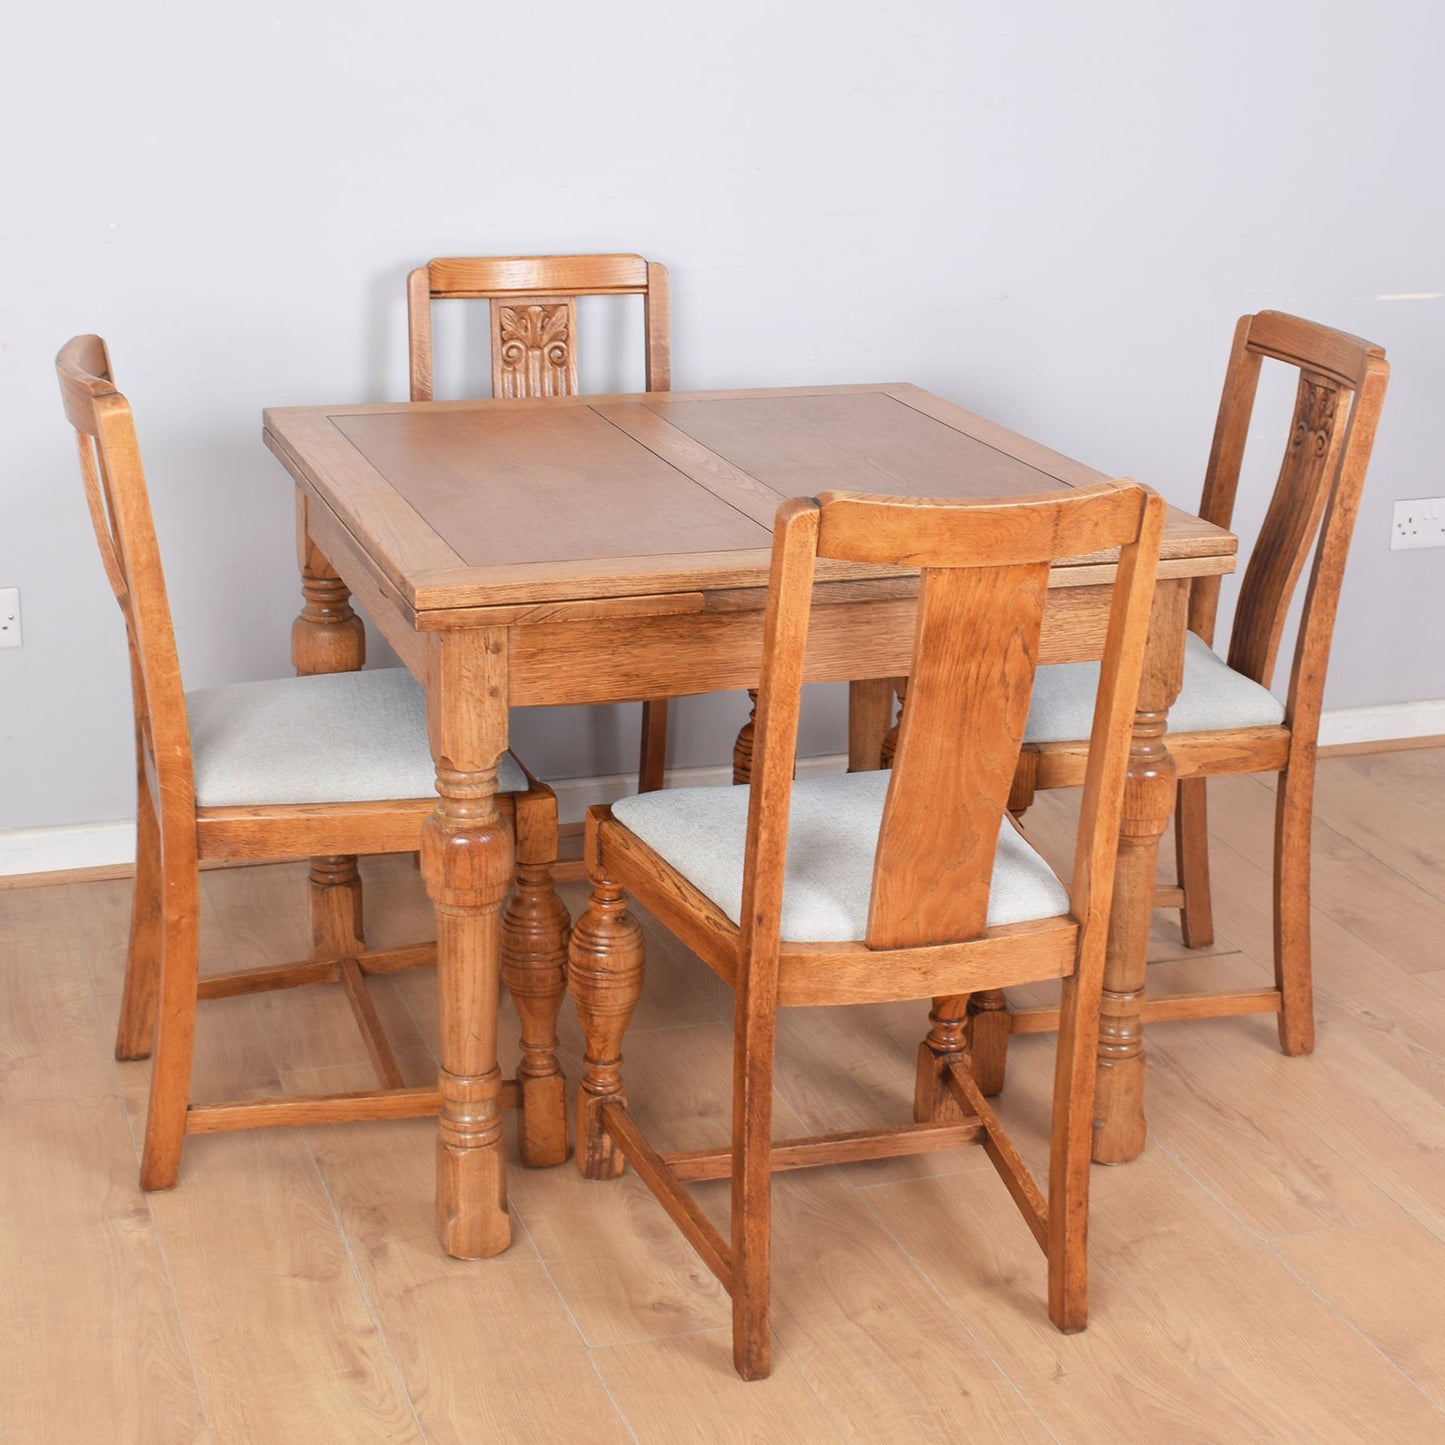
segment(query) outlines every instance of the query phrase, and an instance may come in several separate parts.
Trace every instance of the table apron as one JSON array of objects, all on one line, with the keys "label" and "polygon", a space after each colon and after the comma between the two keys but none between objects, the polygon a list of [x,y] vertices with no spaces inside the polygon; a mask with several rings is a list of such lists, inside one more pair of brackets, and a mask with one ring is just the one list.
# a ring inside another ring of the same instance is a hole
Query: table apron
[{"label": "table apron", "polygon": [[[508,690],[512,706],[613,702],[706,693],[757,685],[762,651],[763,612],[747,611],[637,618],[589,619],[508,628]],[[815,607],[812,616],[805,667],[808,682],[906,675],[911,658],[915,605],[909,598],[878,602],[860,601]],[[1040,646],[1040,662],[1072,661],[1100,656],[1107,621],[1111,589],[1098,585],[1051,589]]]}]

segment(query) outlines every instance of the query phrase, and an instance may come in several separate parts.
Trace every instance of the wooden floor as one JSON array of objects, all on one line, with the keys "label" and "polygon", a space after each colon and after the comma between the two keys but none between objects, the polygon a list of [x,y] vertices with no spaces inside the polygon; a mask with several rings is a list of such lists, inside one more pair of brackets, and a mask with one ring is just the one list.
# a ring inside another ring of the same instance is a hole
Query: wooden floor
[{"label": "wooden floor", "polygon": [[[191,1138],[174,1192],[139,1193],[135,1137],[148,1066],[110,1058],[129,899],[124,882],[77,883],[0,891],[0,1440],[6,1445],[136,1442],[587,1441],[1432,1441],[1445,1436],[1445,750],[1328,759],[1322,766],[1315,843],[1319,1046],[1310,1059],[1281,1057],[1270,1017],[1158,1026],[1149,1037],[1149,1148],[1135,1164],[1094,1171],[1090,1329],[1065,1339],[1046,1321],[1042,1259],[981,1151],[788,1175],[776,1181],[774,1375],[745,1385],[731,1371],[725,1298],[635,1178],[590,1185],[571,1166],[509,1175],[515,1242],[501,1259],[464,1264],[441,1257],[432,1229],[433,1128],[427,1120]],[[675,1148],[717,1139],[726,1122],[727,999],[695,961],[651,929],[648,985],[626,1059],[633,1104]],[[923,1010],[912,1006],[789,1013],[780,1035],[779,1129],[906,1117]],[[340,996],[323,988],[204,1006],[196,1093],[365,1086],[365,1060]],[[1218,944],[1210,959],[1183,958],[1174,923],[1161,914],[1154,942],[1158,975],[1263,980],[1268,971],[1271,788],[1242,778],[1213,793]],[[301,871],[288,865],[207,873],[204,954],[212,968],[269,964],[300,953],[306,932]],[[426,936],[431,916],[408,860],[381,859],[367,872],[375,941]],[[435,978],[416,974],[382,983],[381,1003],[415,1081],[432,1069]],[[1045,1123],[1051,1039],[1018,1039],[1001,1108],[1037,1159]],[[1059,834],[1068,804],[1056,794],[1029,815],[1042,837]],[[565,1016],[566,1067],[577,1076],[577,1030]],[[722,1208],[724,1185],[707,1185],[709,1208]]]}]

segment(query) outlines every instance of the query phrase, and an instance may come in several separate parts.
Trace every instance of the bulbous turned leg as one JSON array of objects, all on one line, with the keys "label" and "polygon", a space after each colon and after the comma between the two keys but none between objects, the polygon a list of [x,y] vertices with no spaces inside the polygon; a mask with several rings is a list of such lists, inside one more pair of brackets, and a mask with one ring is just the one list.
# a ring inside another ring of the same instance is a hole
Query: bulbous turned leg
[{"label": "bulbous turned leg", "polygon": [[480,1258],[499,1254],[511,1241],[506,1195],[501,1102],[502,1080],[496,1054],[499,977],[499,915],[513,875],[512,833],[495,807],[495,767],[468,774],[438,766],[439,804],[423,828],[421,858],[423,878],[436,909],[441,1048],[438,1081],[441,1099],[438,1121],[437,1227],[443,1246],[455,1258]]},{"label": "bulbous turned leg", "polygon": [[584,1176],[595,1180],[616,1177],[622,1173],[626,1162],[603,1127],[602,1111],[613,1104],[625,1104],[621,1073],[621,1042],[642,989],[645,948],[640,927],[629,909],[621,885],[593,874],[590,905],[573,926],[570,943],[568,981],[586,1042],[585,1072],[577,1093],[577,1164]]},{"label": "bulbous turned leg", "polygon": [[1002,990],[979,990],[971,996],[968,1006],[969,1017],[968,1033],[973,1075],[981,1093],[989,1098],[1002,1092],[1005,1081],[1007,1055],[1011,1024],[1005,995]]},{"label": "bulbous turned leg", "polygon": [[935,998],[929,1016],[932,1028],[918,1050],[913,1114],[916,1123],[962,1118],[963,1111],[955,1095],[947,1086],[947,1074],[953,1063],[968,1063],[966,1031],[968,995]]},{"label": "bulbous turned leg", "polygon": [[[346,584],[311,540],[306,526],[306,501],[303,493],[297,493],[298,557],[302,578],[303,608],[291,626],[292,663],[299,677],[361,669],[365,660],[365,630],[361,619],[352,609]],[[338,855],[313,858],[309,882],[314,957],[327,959],[355,957],[364,951],[360,881],[355,858]]]},{"label": "bulbous turned leg", "polygon": [[750,783],[756,723],[756,711],[758,696],[757,689],[749,689],[750,712],[748,720],[743,724],[736,739],[733,751],[733,784],[738,785]]},{"label": "bulbous turned leg", "polygon": [[298,559],[302,578],[303,608],[291,627],[292,662],[299,676],[359,670],[365,663],[365,631],[363,622],[351,607],[349,590],[323,553],[316,547],[307,530],[305,494],[297,493]]},{"label": "bulbous turned leg", "polygon": [[314,957],[321,959],[357,958],[365,951],[362,912],[362,888],[356,857],[348,855],[313,856],[308,879]]},{"label": "bulbous turned leg", "polygon": [[1152,920],[1158,847],[1176,801],[1177,774],[1166,739],[1167,710],[1177,696],[1182,672],[1187,584],[1178,579],[1164,579],[1156,588],[1126,776],[1119,848],[1114,881],[1098,1033],[1098,1062],[1093,1125],[1093,1159],[1100,1163],[1127,1162],[1142,1153],[1148,1135],[1144,1109],[1145,1060],[1142,1012],[1149,933]]},{"label": "bulbous turned leg", "polygon": [[531,1168],[563,1163],[569,1154],[566,1120],[566,1083],[557,1061],[556,1019],[566,991],[566,962],[570,920],[552,885],[551,862],[518,861],[516,885],[502,919],[501,971],[520,1018],[522,1056],[517,1072],[521,1092],[518,1134],[521,1161]]}]

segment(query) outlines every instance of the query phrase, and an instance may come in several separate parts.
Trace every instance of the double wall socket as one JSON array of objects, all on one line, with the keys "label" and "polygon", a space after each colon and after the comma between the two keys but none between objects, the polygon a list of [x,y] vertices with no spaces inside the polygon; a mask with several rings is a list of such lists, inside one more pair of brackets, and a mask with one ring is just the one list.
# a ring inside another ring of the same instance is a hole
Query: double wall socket
[{"label": "double wall socket", "polygon": [[19,588],[14,587],[2,587],[0,591],[0,648],[20,647],[22,643]]},{"label": "double wall socket", "polygon": [[1445,497],[1396,501],[1394,505],[1390,549],[1397,550],[1445,546]]}]

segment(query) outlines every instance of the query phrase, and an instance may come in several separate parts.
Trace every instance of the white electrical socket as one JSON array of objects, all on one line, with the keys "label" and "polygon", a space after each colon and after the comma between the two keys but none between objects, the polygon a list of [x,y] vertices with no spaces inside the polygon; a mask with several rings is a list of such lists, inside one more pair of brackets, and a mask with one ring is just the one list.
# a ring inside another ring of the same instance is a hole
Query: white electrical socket
[{"label": "white electrical socket", "polygon": [[1389,550],[1399,550],[1445,546],[1445,497],[1395,501]]},{"label": "white electrical socket", "polygon": [[20,647],[22,643],[20,608],[20,593],[17,587],[0,587],[0,648]]}]

